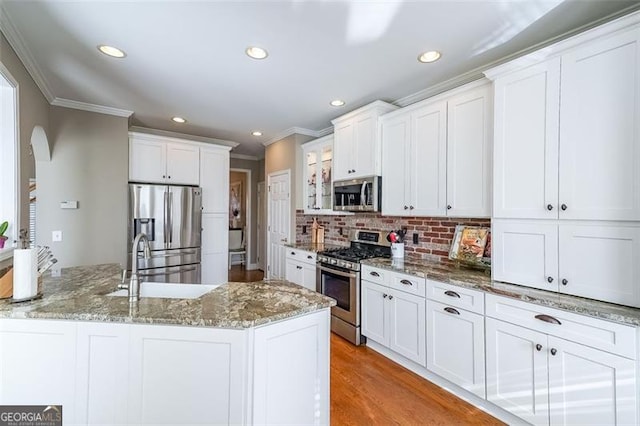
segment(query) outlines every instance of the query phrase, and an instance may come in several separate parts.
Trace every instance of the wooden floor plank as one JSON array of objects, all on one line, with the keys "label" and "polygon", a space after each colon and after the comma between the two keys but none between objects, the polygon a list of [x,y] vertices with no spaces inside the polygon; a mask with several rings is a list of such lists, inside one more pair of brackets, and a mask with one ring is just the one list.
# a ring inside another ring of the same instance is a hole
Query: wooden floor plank
[{"label": "wooden floor plank", "polygon": [[229,271],[228,280],[230,282],[250,282],[259,281],[263,279],[264,275],[263,271],[259,270],[246,270],[243,265],[233,265]]},{"label": "wooden floor plank", "polygon": [[336,425],[469,425],[503,425],[500,421],[370,349],[363,346],[355,346],[332,333],[331,338],[331,424]]}]

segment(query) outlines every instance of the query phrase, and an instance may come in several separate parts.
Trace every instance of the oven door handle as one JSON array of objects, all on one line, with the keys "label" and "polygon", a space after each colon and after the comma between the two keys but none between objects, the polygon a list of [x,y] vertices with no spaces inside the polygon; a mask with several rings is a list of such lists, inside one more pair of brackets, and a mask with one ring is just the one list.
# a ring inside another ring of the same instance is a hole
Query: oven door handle
[{"label": "oven door handle", "polygon": [[320,265],[316,265],[319,270],[335,274],[343,277],[350,278],[356,278],[358,274],[354,273],[350,273],[339,270],[334,269],[332,268],[328,268]]}]

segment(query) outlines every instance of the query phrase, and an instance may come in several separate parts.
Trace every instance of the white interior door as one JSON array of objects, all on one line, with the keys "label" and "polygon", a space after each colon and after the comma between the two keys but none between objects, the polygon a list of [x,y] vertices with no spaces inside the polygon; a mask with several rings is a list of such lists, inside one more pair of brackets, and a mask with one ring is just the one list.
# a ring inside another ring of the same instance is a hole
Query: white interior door
[{"label": "white interior door", "polygon": [[290,239],[291,206],[290,197],[290,170],[286,170],[268,174],[268,208],[267,212],[268,220],[268,249],[267,278],[280,279],[285,279],[285,248],[284,244],[288,243]]},{"label": "white interior door", "polygon": [[258,206],[257,215],[257,261],[258,269],[265,271],[266,245],[266,228],[265,224],[266,210],[265,181],[258,183],[257,192],[257,202]]}]

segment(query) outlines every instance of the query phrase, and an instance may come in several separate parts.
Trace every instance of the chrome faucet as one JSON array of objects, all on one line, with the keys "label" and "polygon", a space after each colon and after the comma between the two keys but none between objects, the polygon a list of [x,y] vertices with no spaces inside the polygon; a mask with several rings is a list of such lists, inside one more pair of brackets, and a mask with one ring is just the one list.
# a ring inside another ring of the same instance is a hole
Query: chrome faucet
[{"label": "chrome faucet", "polygon": [[138,274],[138,247],[141,240],[143,243],[143,251],[145,260],[151,258],[151,252],[149,242],[147,235],[143,233],[139,233],[135,238],[133,242],[132,253],[132,269],[130,281],[128,288],[129,303],[137,302],[140,298],[140,280]]}]

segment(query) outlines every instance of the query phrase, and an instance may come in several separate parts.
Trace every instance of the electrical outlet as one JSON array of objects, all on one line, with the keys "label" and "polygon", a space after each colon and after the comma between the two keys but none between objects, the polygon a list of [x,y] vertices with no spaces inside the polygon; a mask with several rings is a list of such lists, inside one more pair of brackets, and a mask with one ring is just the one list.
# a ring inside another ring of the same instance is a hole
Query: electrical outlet
[{"label": "electrical outlet", "polygon": [[59,231],[52,231],[52,241],[55,242],[62,242],[63,240],[63,235],[61,230],[57,230]]},{"label": "electrical outlet", "polygon": [[413,237],[412,235],[413,240],[413,244],[418,244],[419,242],[419,234],[417,233],[413,233]]}]

